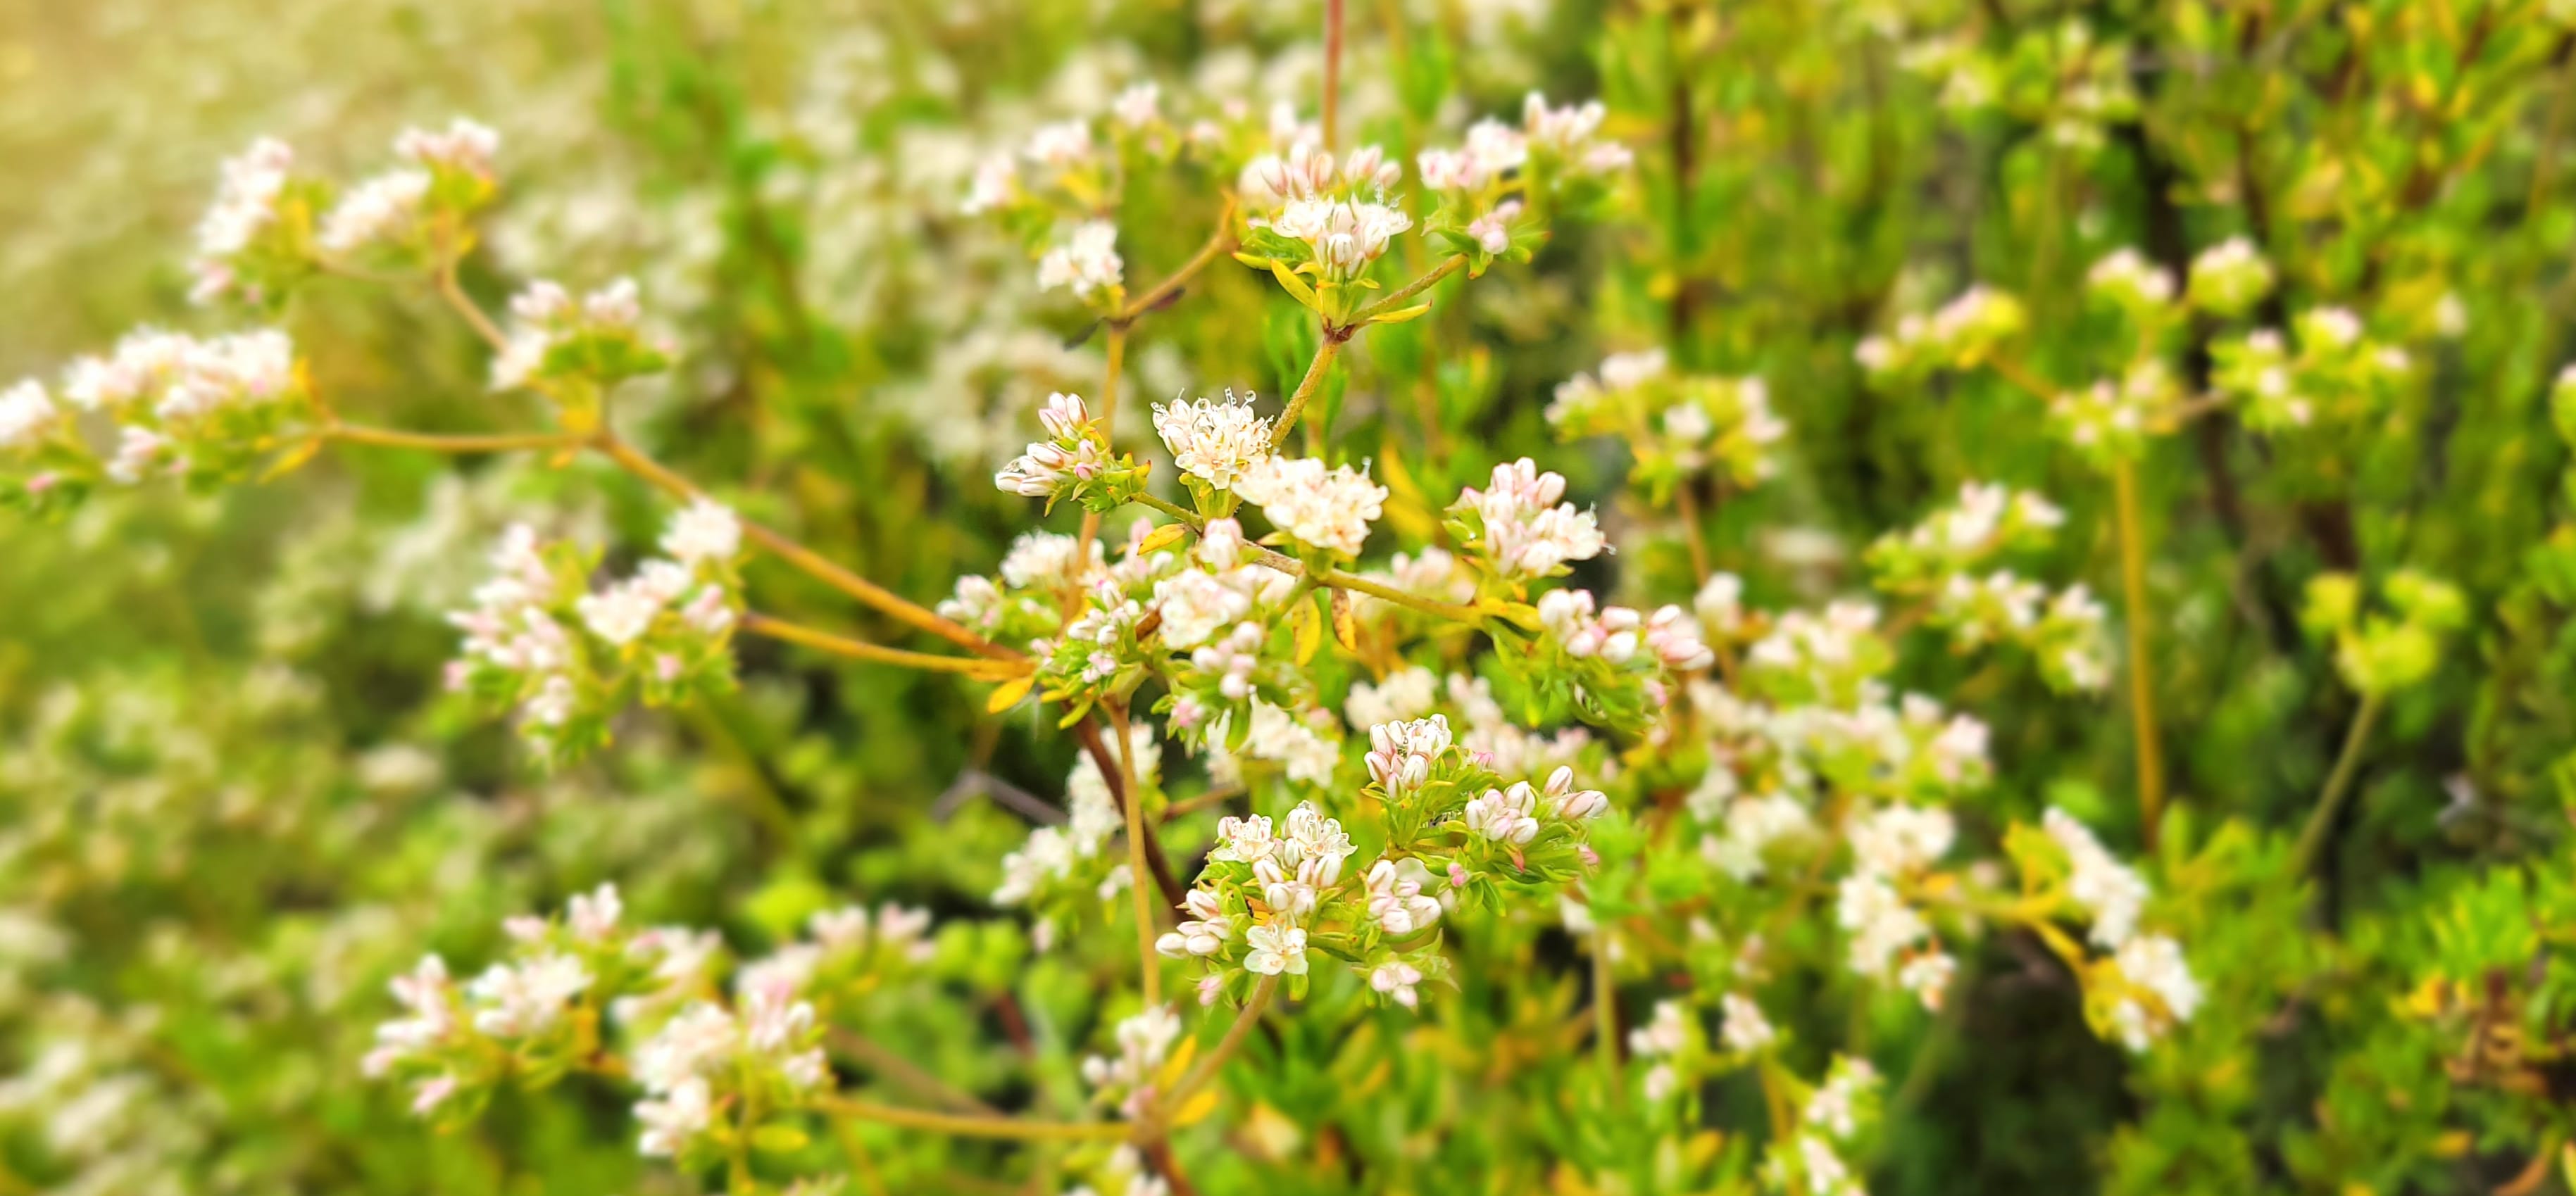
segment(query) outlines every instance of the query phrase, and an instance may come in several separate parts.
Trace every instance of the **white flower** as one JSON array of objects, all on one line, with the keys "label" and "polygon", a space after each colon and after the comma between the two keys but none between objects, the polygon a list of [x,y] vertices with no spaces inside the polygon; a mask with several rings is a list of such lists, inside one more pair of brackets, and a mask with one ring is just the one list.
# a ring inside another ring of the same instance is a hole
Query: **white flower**
[{"label": "white flower", "polygon": [[234,279],[228,259],[248,248],[253,239],[276,219],[275,202],[288,181],[295,157],[290,147],[276,139],[261,138],[241,155],[224,161],[217,196],[198,226],[196,272],[199,280],[191,296],[200,302],[210,301],[231,289]]},{"label": "white flower", "polygon": [[1209,859],[1217,861],[1255,863],[1268,858],[1277,846],[1272,820],[1267,815],[1254,815],[1249,817],[1227,817],[1220,819],[1217,829],[1218,843],[1210,852]]},{"label": "white flower", "polygon": [[1714,573],[1695,595],[1693,609],[1707,634],[1719,637],[1731,637],[1743,627],[1742,593],[1744,588],[1741,579],[1732,573]]},{"label": "white flower", "polygon": [[1516,783],[1507,790],[1489,789],[1481,796],[1467,802],[1461,813],[1466,829],[1491,841],[1527,844],[1541,829],[1534,813],[1536,802],[1536,792],[1524,781]]},{"label": "white flower", "polygon": [[1744,1053],[1759,1051],[1776,1040],[1776,1032],[1755,1002],[1741,995],[1730,993],[1720,999],[1724,1019],[1720,1037],[1729,1050]]},{"label": "white flower", "polygon": [[[1704,839],[1701,850],[1708,860],[1740,882],[1761,876],[1766,868],[1764,853],[1773,842],[1809,832],[1813,825],[1805,806],[1790,796],[1777,792],[1764,795],[1738,797],[1724,806],[1724,833]],[[1711,777],[1733,775],[1721,768],[1712,770]]]},{"label": "white flower", "polygon": [[585,595],[576,601],[576,610],[591,631],[612,645],[622,647],[633,642],[647,632],[663,607],[666,598],[645,575],[640,574],[597,593]]},{"label": "white flower", "polygon": [[2068,894],[2092,913],[2091,940],[2103,948],[2115,950],[2130,940],[2149,889],[2143,879],[2108,853],[2087,827],[2054,806],[2044,816],[2043,827],[2067,854],[2070,867]]},{"label": "white flower", "polygon": [[1286,237],[1306,243],[1314,261],[1322,267],[1328,280],[1344,284],[1364,274],[1372,263],[1386,251],[1393,237],[1412,228],[1411,218],[1395,207],[1373,202],[1313,197],[1289,200],[1274,217],[1254,219],[1256,227],[1266,227]]},{"label": "white flower", "polygon": [[1930,865],[1947,852],[1955,837],[1955,822],[1945,809],[1890,805],[1868,814],[1850,825],[1849,836],[1860,868],[1873,874],[1891,877],[1905,875]]},{"label": "white flower", "polygon": [[1141,129],[1152,124],[1160,117],[1158,85],[1152,82],[1144,82],[1133,85],[1122,92],[1113,100],[1111,110],[1116,119],[1131,128]]},{"label": "white flower", "polygon": [[619,893],[614,883],[603,883],[593,894],[575,894],[569,901],[566,923],[574,937],[580,941],[596,943],[604,941],[614,934],[623,911]]},{"label": "white flower", "polygon": [[1229,392],[1223,402],[1200,400],[1153,406],[1153,421],[1158,434],[1173,455],[1175,465],[1182,473],[1200,478],[1216,490],[1225,491],[1270,456],[1271,422],[1256,416],[1250,399],[1238,399]]},{"label": "white flower", "polygon": [[1371,866],[1365,878],[1369,913],[1389,935],[1403,936],[1428,927],[1439,919],[1442,910],[1438,900],[1425,894],[1423,890],[1429,879],[1427,869],[1417,860],[1407,858],[1400,863],[1383,858]]},{"label": "white flower", "polygon": [[1216,955],[1232,935],[1232,919],[1223,913],[1221,901],[1216,894],[1204,889],[1193,889],[1185,896],[1183,906],[1194,917],[1179,922],[1174,931],[1160,936],[1155,944],[1159,953],[1172,957]]},{"label": "white flower", "polygon": [[1956,959],[1946,952],[1937,949],[1918,953],[1899,968],[1897,979],[1898,985],[1915,994],[1927,1009],[1938,1011],[1942,1005],[1951,980],[1956,970]]},{"label": "white flower", "polygon": [[2135,249],[2124,247],[2096,262],[2088,274],[2087,283],[2094,289],[2122,301],[2151,307],[2160,306],[2172,300],[2175,289],[2173,277],[2161,268],[2150,263]]},{"label": "white flower", "polygon": [[1551,575],[1568,561],[1591,559],[1607,547],[1594,515],[1561,502],[1566,479],[1553,472],[1540,473],[1528,457],[1493,468],[1489,487],[1481,491],[1472,487],[1463,489],[1458,502],[1475,510],[1483,524],[1479,546],[1501,576],[1533,578]]},{"label": "white flower", "polygon": [[470,119],[460,117],[453,120],[444,132],[436,132],[415,128],[404,129],[393,141],[393,150],[396,155],[425,167],[443,167],[486,178],[493,174],[493,161],[499,149],[499,135],[493,130]]},{"label": "white flower", "polygon": [[1195,570],[1186,570],[1155,583],[1154,599],[1161,614],[1161,636],[1167,647],[1187,650],[1207,642],[1217,631],[1237,623],[1251,613],[1252,601],[1248,596],[1210,574]]},{"label": "white flower", "polygon": [[375,1046],[362,1061],[362,1068],[368,1076],[381,1076],[395,1063],[434,1046],[454,1029],[457,1023],[450,1002],[451,984],[443,959],[433,954],[424,957],[411,973],[395,976],[389,983],[389,990],[408,1015],[380,1023],[375,1030]]},{"label": "white flower", "polygon": [[662,1099],[648,1099],[635,1104],[634,1114],[643,1128],[638,1146],[645,1156],[676,1156],[696,1137],[706,1132],[712,1124],[712,1099],[710,1087],[704,1078],[692,1077],[672,1088]]},{"label": "white flower", "polygon": [[692,1078],[715,1072],[741,1047],[741,1037],[734,1015],[720,1006],[698,1000],[671,1017],[636,1053],[633,1070],[637,1080],[650,1094],[670,1093]]},{"label": "white flower", "polygon": [[1417,968],[1400,961],[1393,961],[1373,969],[1368,978],[1371,988],[1409,1009],[1418,1008],[1419,999],[1416,987],[1422,979],[1422,974]]},{"label": "white flower", "polygon": [[494,964],[467,987],[467,995],[474,1008],[473,1023],[476,1031],[492,1037],[518,1037],[540,1033],[555,1024],[567,1002],[589,987],[592,978],[577,957],[550,953],[516,966]]},{"label": "white flower", "polygon": [[1836,1139],[1849,1140],[1857,1131],[1858,1099],[1876,1086],[1880,1077],[1866,1060],[1846,1057],[1841,1060],[1827,1081],[1815,1090],[1804,1110],[1803,1119],[1806,1123],[1823,1129]]},{"label": "white flower", "polygon": [[986,157],[980,162],[973,173],[967,196],[961,205],[964,215],[973,216],[1007,205],[1015,191],[1017,176],[1016,161],[1005,152]]},{"label": "white flower", "polygon": [[2239,235],[2200,253],[2191,264],[2186,292],[2193,302],[2224,316],[2242,314],[2272,288],[2273,270],[2250,241]]},{"label": "white flower", "polygon": [[1430,713],[1437,699],[1438,676],[1422,666],[1409,666],[1392,672],[1381,682],[1374,684],[1364,681],[1354,683],[1344,707],[1350,725],[1356,729],[1420,718]]},{"label": "white flower", "polygon": [[1476,218],[1467,225],[1465,231],[1486,253],[1499,255],[1509,250],[1511,243],[1510,225],[1522,211],[1522,204],[1515,199],[1499,204],[1494,210]]},{"label": "white flower", "polygon": [[17,450],[36,444],[59,415],[41,382],[34,379],[26,379],[0,392],[0,450]]},{"label": "white flower", "polygon": [[372,243],[397,240],[420,221],[422,204],[434,180],[426,170],[404,169],[371,178],[346,193],[324,218],[316,242],[325,253],[346,254]]},{"label": "white flower", "polygon": [[1035,588],[1056,589],[1082,584],[1103,567],[1104,548],[1097,538],[1091,543],[1088,559],[1077,557],[1078,542],[1074,536],[1045,532],[1028,532],[1017,537],[999,565],[998,572],[1006,584],[1015,589]]},{"label": "white flower", "polygon": [[1285,818],[1284,833],[1278,841],[1277,854],[1281,867],[1298,869],[1302,875],[1311,870],[1314,874],[1310,883],[1328,887],[1338,882],[1342,862],[1356,850],[1339,821],[1323,815],[1311,801],[1301,801]]},{"label": "white flower", "polygon": [[1118,1049],[1117,1057],[1087,1056],[1080,1065],[1084,1080],[1094,1088],[1105,1091],[1130,1092],[1147,1083],[1167,1060],[1171,1046],[1183,1030],[1177,1013],[1157,1004],[1121,1020],[1112,1033]]},{"label": "white flower", "polygon": [[740,521],[730,509],[709,499],[699,498],[673,516],[659,546],[682,564],[694,565],[704,562],[720,563],[730,561],[739,553],[742,533]]},{"label": "white flower", "polygon": [[2190,1021],[2203,999],[2202,990],[2192,975],[2178,942],[2165,935],[2138,935],[2121,944],[2114,958],[2122,974],[2131,982],[2155,994],[2176,1022]]},{"label": "white flower", "polygon": [[1303,929],[1284,922],[1271,922],[1252,927],[1245,934],[1250,949],[1244,966],[1253,973],[1263,975],[1305,975],[1308,969],[1305,951],[1307,935]]},{"label": "white flower", "polygon": [[1344,555],[1357,556],[1367,537],[1370,523],[1378,517],[1389,489],[1371,484],[1365,475],[1345,466],[1329,469],[1318,459],[1273,457],[1253,465],[1235,482],[1234,491],[1262,508],[1273,524],[1300,542]]},{"label": "white flower", "polygon": [[1452,737],[1445,715],[1433,714],[1429,718],[1415,721],[1377,724],[1369,729],[1373,750],[1366,756],[1366,765],[1373,779],[1396,798],[1427,783],[1431,764],[1451,747]]},{"label": "white flower", "polygon": [[1329,783],[1341,759],[1338,744],[1324,737],[1302,719],[1285,710],[1254,697],[1250,724],[1244,748],[1246,755],[1281,763],[1291,781],[1315,784]]},{"label": "white flower", "polygon": [[1591,140],[1606,118],[1606,107],[1599,99],[1563,108],[1551,108],[1542,93],[1533,90],[1525,97],[1523,131],[1531,146],[1546,146],[1556,151],[1571,165],[1597,174],[1625,167],[1630,159],[1629,151],[1617,144]]},{"label": "white flower", "polygon": [[1027,900],[1046,880],[1069,874],[1077,854],[1063,830],[1056,827],[1034,828],[1020,850],[1005,855],[1001,865],[1004,877],[991,898],[997,906],[1012,906]]},{"label": "white flower", "polygon": [[1123,261],[1116,249],[1116,227],[1107,221],[1095,220],[1076,226],[1067,243],[1049,250],[1040,260],[1036,283],[1042,291],[1065,287],[1086,300],[1123,282]]},{"label": "white flower", "polygon": [[1658,1002],[1649,1022],[1630,1031],[1628,1042],[1632,1054],[1646,1058],[1663,1058],[1680,1054],[1689,1044],[1688,1015],[1681,1001],[1667,999]]},{"label": "white flower", "polygon": [[1062,168],[1078,164],[1090,155],[1092,144],[1087,123],[1079,120],[1069,120],[1040,127],[1030,138],[1024,152],[1031,161],[1054,168]]},{"label": "white flower", "polygon": [[1929,926],[1878,873],[1856,872],[1843,878],[1838,887],[1837,922],[1850,933],[1849,962],[1855,972],[1868,976],[1883,976],[1893,955],[1928,936]]},{"label": "white flower", "polygon": [[547,678],[536,695],[526,701],[524,711],[528,720],[541,727],[559,727],[569,720],[577,698],[576,688],[568,676],[556,674]]}]

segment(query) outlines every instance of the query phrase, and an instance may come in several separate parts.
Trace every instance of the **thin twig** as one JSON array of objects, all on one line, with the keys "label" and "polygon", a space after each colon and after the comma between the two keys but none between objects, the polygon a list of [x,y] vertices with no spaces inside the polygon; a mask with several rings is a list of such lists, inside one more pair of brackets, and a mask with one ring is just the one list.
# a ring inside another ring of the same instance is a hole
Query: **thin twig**
[{"label": "thin twig", "polygon": [[504,352],[508,349],[508,338],[480,307],[462,289],[457,274],[462,254],[454,252],[444,243],[453,240],[443,235],[435,281],[436,288],[444,301],[453,308],[495,353]]},{"label": "thin twig", "polygon": [[331,422],[320,430],[323,439],[363,445],[416,449],[455,454],[495,453],[528,450],[578,448],[584,441],[584,437],[569,433],[537,433],[451,434],[413,432],[401,430]]},{"label": "thin twig", "polygon": [[2309,872],[2322,851],[2326,837],[2342,805],[2351,793],[2363,751],[2380,711],[2382,699],[2376,694],[2365,696],[2346,737],[2317,805],[2303,828],[2294,848],[2290,872],[2294,877]]},{"label": "thin twig", "polygon": [[2129,650],[2130,692],[2136,743],[2139,806],[2144,843],[2151,850],[2156,846],[2164,802],[2161,752],[2155,710],[2148,607],[2145,582],[2145,553],[2134,463],[2122,458],[2114,464],[2115,500],[2120,544]]},{"label": "thin twig", "polygon": [[1134,742],[1125,706],[1113,703],[1107,707],[1117,741],[1121,786],[1124,792],[1123,812],[1140,958],[1140,981],[1144,1003],[1149,1009],[1161,1006],[1160,956],[1154,947],[1158,932],[1152,898],[1148,895],[1145,850],[1147,833],[1141,812],[1142,794],[1134,759]]},{"label": "thin twig", "polygon": [[1200,1058],[1164,1099],[1155,1119],[1158,1124],[1180,1110],[1195,1093],[1214,1077],[1218,1070],[1236,1051],[1264,1010],[1278,985],[1278,975],[1264,975],[1257,983],[1252,994],[1216,1047]]},{"label": "thin twig", "polygon": [[[927,631],[984,656],[1006,661],[1022,660],[1022,654],[986,640],[963,627],[848,570],[781,533],[745,519],[742,532],[755,543],[792,566],[872,608],[918,630]],[[665,491],[683,498],[704,498],[704,491],[682,476],[654,461],[615,435],[602,435],[592,443],[613,461]]]},{"label": "thin twig", "polygon": [[1208,265],[1233,248],[1236,242],[1233,221],[1237,205],[1236,198],[1230,190],[1226,194],[1215,232],[1196,254],[1172,274],[1124,306],[1109,322],[1113,327],[1130,324],[1168,300]]},{"label": "thin twig", "polygon": [[882,1077],[911,1090],[914,1094],[957,1113],[994,1117],[1004,1116],[1000,1111],[976,1097],[950,1085],[929,1071],[867,1037],[845,1027],[833,1026],[828,1034],[833,1046]]},{"label": "thin twig", "polygon": [[798,644],[850,658],[926,671],[956,673],[985,680],[1002,680],[1027,674],[1031,667],[1027,662],[1001,661],[977,657],[959,657],[892,648],[826,632],[753,612],[744,614],[742,628],[747,632]]},{"label": "thin twig", "polygon": [[943,1113],[887,1105],[838,1095],[820,1098],[813,1107],[829,1115],[883,1123],[968,1137],[1037,1140],[1060,1140],[1115,1139],[1129,1136],[1132,1126],[1110,1122],[1051,1122],[1002,1117]]},{"label": "thin twig", "polygon": [[1426,290],[1468,264],[1466,255],[1452,255],[1423,275],[1391,292],[1353,315],[1351,326],[1355,327],[1402,306],[1405,301]]},{"label": "thin twig", "polygon": [[1281,449],[1342,346],[1344,339],[1328,329],[1324,334],[1308,370],[1286,405],[1272,431],[1271,446],[1274,452]]}]

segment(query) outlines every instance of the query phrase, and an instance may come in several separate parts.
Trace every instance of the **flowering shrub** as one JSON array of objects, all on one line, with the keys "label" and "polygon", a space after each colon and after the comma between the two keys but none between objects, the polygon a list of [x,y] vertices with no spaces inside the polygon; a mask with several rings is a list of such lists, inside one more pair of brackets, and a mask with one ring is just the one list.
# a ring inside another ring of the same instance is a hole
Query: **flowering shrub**
[{"label": "flowering shrub", "polygon": [[[33,207],[0,418],[6,629],[0,671],[0,1191],[1422,1192],[2476,1191],[2576,1185],[2561,960],[2576,906],[2552,799],[2571,810],[2576,367],[2565,367],[2561,148],[2575,14],[2537,0],[2145,6],[1918,3],[1192,7],[1015,0],[995,5],[618,6],[580,19],[506,5],[287,7],[275,44],[316,43],[291,95],[237,101],[270,132],[213,151],[173,114],[119,154],[185,148],[196,223],[140,219],[163,265],[100,270]],[[113,210],[31,131],[102,122],[49,59],[0,147],[66,179],[56,203]],[[185,79],[224,77],[230,58],[166,64],[117,18],[68,15],[61,37]],[[485,52],[489,81],[432,81],[411,38]]]}]

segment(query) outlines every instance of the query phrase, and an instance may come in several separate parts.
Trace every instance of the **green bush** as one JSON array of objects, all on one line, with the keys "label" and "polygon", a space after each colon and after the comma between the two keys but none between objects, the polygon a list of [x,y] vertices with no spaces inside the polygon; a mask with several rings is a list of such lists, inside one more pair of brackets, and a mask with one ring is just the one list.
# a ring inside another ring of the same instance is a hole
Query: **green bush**
[{"label": "green bush", "polygon": [[7,4],[0,54],[8,275],[0,321],[0,630],[0,1192],[1399,1192],[2543,1192],[2576,1186],[2569,1088],[2576,894],[2561,828],[2576,805],[2576,380],[2571,351],[2576,6],[2558,0],[1202,2]]}]

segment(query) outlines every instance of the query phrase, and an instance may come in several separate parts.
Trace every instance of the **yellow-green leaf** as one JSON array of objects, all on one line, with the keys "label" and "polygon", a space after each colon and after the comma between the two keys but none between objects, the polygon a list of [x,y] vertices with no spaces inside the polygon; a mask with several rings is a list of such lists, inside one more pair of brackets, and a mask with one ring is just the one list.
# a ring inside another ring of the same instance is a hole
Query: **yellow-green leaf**
[{"label": "yellow-green leaf", "polygon": [[1188,528],[1179,522],[1158,526],[1136,545],[1132,555],[1141,556],[1157,551],[1180,540]]},{"label": "yellow-green leaf", "polygon": [[1212,1088],[1203,1090],[1188,1100],[1173,1116],[1172,1125],[1176,1127],[1186,1127],[1204,1119],[1216,1109],[1220,1099],[1217,1091]]},{"label": "yellow-green leaf", "polygon": [[1311,603],[1299,602],[1290,608],[1287,615],[1291,628],[1293,640],[1293,657],[1296,664],[1302,666],[1310,662],[1320,645],[1322,632],[1321,621],[1316,609]]},{"label": "yellow-green leaf", "polygon": [[1036,679],[1033,673],[1004,683],[997,687],[989,697],[986,708],[988,713],[999,713],[1011,708],[1028,695]]},{"label": "yellow-green leaf", "polygon": [[1428,312],[1432,305],[1426,302],[1383,313],[1371,318],[1371,323],[1382,324],[1391,324],[1407,322],[1417,318]]},{"label": "yellow-green leaf", "polygon": [[752,1133],[751,1142],[756,1149],[773,1153],[791,1152],[804,1148],[810,1140],[806,1132],[798,1127],[782,1123],[773,1123],[759,1127]]},{"label": "yellow-green leaf", "polygon": [[1175,1087],[1186,1073],[1197,1052],[1198,1044],[1196,1038],[1184,1038],[1171,1053],[1157,1075],[1156,1083],[1161,1089],[1168,1091]]},{"label": "yellow-green leaf", "polygon": [[1303,305],[1312,308],[1318,307],[1319,300],[1314,290],[1279,261],[1273,260],[1268,262],[1271,271],[1283,287]]}]

